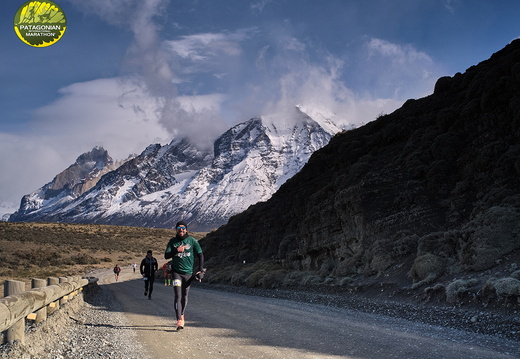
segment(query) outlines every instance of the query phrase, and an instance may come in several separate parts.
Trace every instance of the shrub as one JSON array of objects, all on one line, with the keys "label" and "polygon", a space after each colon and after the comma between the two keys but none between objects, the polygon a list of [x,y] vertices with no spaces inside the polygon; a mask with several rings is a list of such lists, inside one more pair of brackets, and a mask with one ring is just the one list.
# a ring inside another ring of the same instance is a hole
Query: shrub
[{"label": "shrub", "polygon": [[240,270],[236,271],[231,275],[230,282],[233,286],[234,285],[238,286],[244,284],[246,279],[251,273],[251,271],[249,270]]},{"label": "shrub", "polygon": [[339,285],[342,286],[346,286],[351,285],[349,284],[353,282],[353,278],[351,277],[343,277],[339,279]]},{"label": "shrub", "polygon": [[332,273],[336,266],[336,262],[332,259],[328,258],[321,264],[319,271],[318,270],[319,275],[326,276]]},{"label": "shrub", "polygon": [[322,279],[319,275],[309,274],[302,278],[302,282],[301,284],[306,286],[311,285],[318,285],[322,283]]},{"label": "shrub", "polygon": [[510,277],[520,280],[520,270],[518,270],[514,272],[510,275]]},{"label": "shrub", "polygon": [[447,232],[436,232],[430,233],[422,237],[418,240],[417,251],[419,256],[424,254],[431,253],[443,258],[456,258],[457,247],[457,243],[461,235],[459,231],[449,231]]},{"label": "shrub", "polygon": [[337,266],[334,271],[334,274],[338,276],[345,276],[351,274],[355,274],[359,271],[357,266],[360,260],[356,257],[349,257],[344,260],[340,262]]},{"label": "shrub", "polygon": [[428,283],[430,283],[437,278],[444,272],[445,264],[445,260],[440,257],[430,253],[425,254],[416,258],[409,273],[409,274],[417,286]]},{"label": "shrub", "polygon": [[520,219],[520,212],[517,208],[501,207],[492,207],[484,212],[479,214],[474,220],[468,223],[465,227],[466,236],[461,253],[461,260],[467,269],[478,271],[485,270],[494,267],[498,259],[505,254],[520,248],[520,231],[518,228],[518,223]]},{"label": "shrub", "polygon": [[335,286],[337,282],[336,278],[332,276],[327,276],[324,281],[323,284],[331,286]]},{"label": "shrub", "polygon": [[301,284],[303,277],[307,274],[304,272],[296,271],[287,272],[283,280],[283,285],[284,287],[288,287],[297,286]]},{"label": "shrub", "polygon": [[262,269],[261,269],[252,273],[245,279],[245,283],[247,287],[252,288],[258,285],[260,280],[262,279],[267,272],[266,270]]},{"label": "shrub", "polygon": [[494,284],[495,289],[497,296],[516,296],[520,295],[520,280],[515,278],[509,277],[507,278],[498,279]]},{"label": "shrub", "polygon": [[81,265],[90,264],[96,264],[100,263],[100,261],[91,256],[87,254],[82,253],[78,253],[78,254],[71,257],[72,261],[77,264],[83,264]]},{"label": "shrub", "polygon": [[447,302],[451,303],[456,302],[460,294],[468,290],[479,282],[475,279],[465,280],[459,279],[449,283],[446,287],[446,296]]},{"label": "shrub", "polygon": [[259,280],[259,283],[263,288],[268,289],[278,288],[282,286],[287,271],[283,269],[278,269],[280,270],[271,271],[267,271],[263,277]]},{"label": "shrub", "polygon": [[419,240],[419,236],[414,234],[412,235],[405,235],[395,240],[392,247],[392,255],[396,257],[401,257],[409,254],[414,252],[417,248],[417,244]]}]

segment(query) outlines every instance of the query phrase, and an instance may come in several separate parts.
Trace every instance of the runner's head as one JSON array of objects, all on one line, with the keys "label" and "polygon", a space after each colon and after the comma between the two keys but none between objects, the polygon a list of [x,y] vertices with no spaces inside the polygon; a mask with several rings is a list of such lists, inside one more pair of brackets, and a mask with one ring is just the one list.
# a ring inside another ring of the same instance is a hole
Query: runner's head
[{"label": "runner's head", "polygon": [[182,221],[178,221],[176,225],[176,229],[178,234],[180,233],[181,234],[187,233],[187,226],[186,222]]}]

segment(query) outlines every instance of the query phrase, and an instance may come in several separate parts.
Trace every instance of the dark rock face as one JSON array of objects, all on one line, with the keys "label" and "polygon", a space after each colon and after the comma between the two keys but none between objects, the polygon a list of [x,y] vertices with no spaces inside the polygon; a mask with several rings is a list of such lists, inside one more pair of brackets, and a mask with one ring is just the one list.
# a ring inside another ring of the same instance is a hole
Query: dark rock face
[{"label": "dark rock face", "polygon": [[520,241],[520,40],[516,40],[487,60],[468,69],[465,73],[439,79],[433,94],[423,99],[407,101],[400,109],[360,128],[336,135],[327,146],[314,153],[305,167],[266,202],[257,204],[230,219],[228,224],[209,234],[201,242],[209,263],[217,267],[273,259],[287,269],[315,272],[323,277],[351,277],[362,281],[377,274],[378,281],[397,281],[396,277],[407,278],[407,285],[417,287],[503,266],[504,260],[519,257]]}]

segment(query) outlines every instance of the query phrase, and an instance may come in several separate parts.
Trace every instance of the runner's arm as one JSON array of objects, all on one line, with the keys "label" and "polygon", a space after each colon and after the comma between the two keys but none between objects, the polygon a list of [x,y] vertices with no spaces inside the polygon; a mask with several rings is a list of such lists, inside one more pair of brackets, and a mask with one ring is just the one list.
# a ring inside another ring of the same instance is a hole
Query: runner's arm
[{"label": "runner's arm", "polygon": [[203,271],[204,265],[204,257],[203,252],[199,252],[201,253],[198,253],[199,263],[199,270],[197,271],[201,272]]},{"label": "runner's arm", "polygon": [[168,244],[165,251],[164,258],[167,259],[173,258],[179,252],[176,247],[174,247],[170,244],[172,243],[168,243]]}]

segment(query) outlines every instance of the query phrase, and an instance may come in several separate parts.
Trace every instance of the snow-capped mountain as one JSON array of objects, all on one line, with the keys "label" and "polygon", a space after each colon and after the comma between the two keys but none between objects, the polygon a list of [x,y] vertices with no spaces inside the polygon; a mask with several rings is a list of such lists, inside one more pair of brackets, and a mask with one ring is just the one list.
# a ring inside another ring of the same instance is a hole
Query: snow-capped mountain
[{"label": "snow-capped mountain", "polygon": [[96,185],[103,175],[117,168],[121,163],[115,163],[106,150],[101,147],[96,147],[91,151],[80,155],[72,165],[54,177],[52,181],[39,189],[23,197],[21,201],[20,207],[10,219],[24,218],[25,215],[38,212],[44,212],[48,209],[54,208],[63,203],[67,203],[81,195]]},{"label": "snow-capped mountain", "polygon": [[48,221],[81,222],[156,227],[172,227],[180,218],[189,221],[191,230],[208,230],[224,224],[231,216],[243,211],[253,204],[266,200],[288,179],[300,170],[313,152],[327,144],[332,136],[343,129],[333,124],[333,115],[323,115],[316,112],[312,113],[298,105],[292,114],[261,116],[233,126],[215,141],[213,152],[197,148],[187,138],[175,139],[167,146],[151,145],[142,153],[102,177],[93,187],[75,198],[69,195],[56,197],[45,203],[45,195],[48,191],[48,185],[30,195],[28,202],[40,204],[32,207],[25,206],[11,216],[10,220],[23,221],[44,220]]}]

